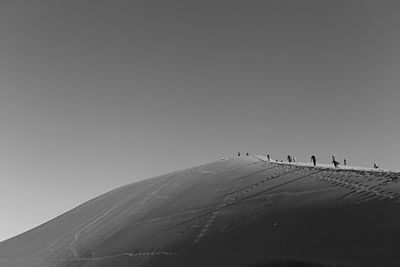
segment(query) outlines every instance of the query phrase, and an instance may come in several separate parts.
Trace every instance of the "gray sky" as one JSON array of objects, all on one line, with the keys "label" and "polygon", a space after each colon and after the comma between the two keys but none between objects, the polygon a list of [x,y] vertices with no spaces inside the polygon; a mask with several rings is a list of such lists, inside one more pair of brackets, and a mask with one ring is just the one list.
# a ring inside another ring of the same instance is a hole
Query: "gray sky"
[{"label": "gray sky", "polygon": [[340,159],[346,157],[351,165],[370,167],[375,160],[384,168],[400,169],[400,88],[400,4],[396,1],[208,1],[74,1],[11,1],[0,2],[0,211],[0,241],[44,222],[106,191],[137,180],[235,155],[239,151],[256,154],[267,153],[281,159],[290,152],[300,161],[309,161],[310,154],[315,153],[320,161],[328,162],[333,152]]}]

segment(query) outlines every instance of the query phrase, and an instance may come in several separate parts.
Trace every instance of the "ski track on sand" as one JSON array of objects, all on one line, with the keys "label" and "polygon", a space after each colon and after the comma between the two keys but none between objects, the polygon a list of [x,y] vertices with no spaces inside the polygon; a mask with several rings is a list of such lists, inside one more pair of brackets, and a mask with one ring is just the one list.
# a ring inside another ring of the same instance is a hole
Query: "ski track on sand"
[{"label": "ski track on sand", "polygon": [[[197,216],[193,218],[180,223],[174,226],[178,226],[187,223],[193,222],[192,224],[181,231],[181,234],[185,233],[196,225],[200,224],[206,221],[205,225],[200,232],[200,233],[195,240],[197,243],[203,237],[208,230],[218,214],[220,213],[220,211],[234,204],[237,200],[246,195],[260,186],[266,182],[270,180],[275,179],[288,174],[304,170],[300,168],[290,166],[289,168],[278,169],[275,173],[260,181],[245,187],[238,190],[232,191],[230,193],[224,194],[225,198],[218,207],[202,215]],[[240,180],[239,184],[236,184],[233,188],[239,185],[244,180]],[[233,196],[231,195],[236,193],[240,193]],[[262,171],[258,171],[254,173],[258,173]],[[269,167],[265,169],[270,169]]]},{"label": "ski track on sand", "polygon": [[213,211],[209,219],[205,225],[197,236],[195,240],[195,243],[197,243],[205,236],[211,225],[214,221],[217,216],[221,211],[223,206],[225,205],[225,201],[223,201],[223,202],[218,209]]},{"label": "ski track on sand", "polygon": [[[220,212],[231,203],[235,201],[238,198],[242,197],[242,196],[247,194],[270,179],[271,178],[266,178],[268,179],[265,179],[260,182],[256,183],[244,188],[228,193],[224,195],[225,197],[221,203],[217,208],[205,216],[209,218],[197,236],[194,242],[197,243],[204,237]],[[269,167],[252,173],[251,174],[240,177],[241,178],[249,177],[249,176],[263,172],[270,169],[275,168],[273,167]],[[238,192],[242,192],[241,193],[233,197],[231,197],[231,195]],[[240,183],[233,186],[234,187],[238,186],[239,184],[243,182],[243,179],[239,179]],[[195,224],[197,223],[199,222],[195,222]]]},{"label": "ski track on sand", "polygon": [[153,186],[158,184],[164,182],[164,180],[152,184],[148,187],[138,192],[134,192],[130,194],[118,202],[104,213],[102,212],[100,216],[98,217],[93,221],[91,221],[93,217],[87,221],[82,224],[90,223],[84,227],[74,234],[74,239],[70,244],[70,248],[73,254],[76,259],[80,259],[74,247],[75,244],[78,240],[80,235],[84,230],[88,229],[93,225],[105,217],[109,214],[114,210],[124,203],[128,202],[130,199],[138,195],[139,195],[149,189],[149,187],[153,187]]},{"label": "ski track on sand", "polygon": [[[108,215],[114,210],[134,197],[141,194],[146,191],[150,189],[149,188],[164,182],[166,181],[164,179],[163,181],[155,183],[144,189],[139,192],[135,192],[130,194],[126,197],[124,198],[116,204],[111,208],[105,212],[99,217],[75,233],[73,242],[70,245],[70,250],[71,250],[73,254],[75,259],[79,260],[80,258],[78,254],[74,245],[78,240],[80,235],[83,231],[88,229],[96,223]],[[162,190],[168,186],[176,180],[172,179],[153,192],[148,196],[138,203],[138,206],[133,209],[135,210],[141,207],[149,200],[156,195]]]},{"label": "ski track on sand", "polygon": [[94,261],[98,261],[111,259],[119,257],[137,257],[158,256],[173,256],[182,255],[182,254],[174,252],[166,251],[152,251],[148,252],[131,252],[121,253],[113,255],[96,257],[90,257],[74,259],[66,260],[61,260],[61,262],[79,262]]}]

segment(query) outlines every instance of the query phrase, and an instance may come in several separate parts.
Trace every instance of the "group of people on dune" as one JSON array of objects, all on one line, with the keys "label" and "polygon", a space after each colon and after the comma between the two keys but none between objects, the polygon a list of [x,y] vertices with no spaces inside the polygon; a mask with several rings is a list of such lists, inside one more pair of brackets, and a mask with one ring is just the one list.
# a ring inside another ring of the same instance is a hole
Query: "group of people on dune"
[{"label": "group of people on dune", "polygon": [[[336,169],[337,168],[338,168],[340,163],[336,159],[336,157],[333,153],[332,158],[332,163]],[[287,155],[287,159],[288,163],[296,162],[296,158],[295,157],[291,155]],[[314,167],[315,166],[317,165],[317,159],[315,155],[312,155],[311,157],[311,161]],[[379,167],[379,165],[375,162],[374,161],[373,166],[376,169],[380,168]],[[344,166],[347,166],[347,159],[345,158],[344,157],[343,162]],[[266,155],[268,161],[271,161],[271,158],[269,154]],[[238,152],[238,156],[240,157],[241,156],[240,152]],[[249,156],[249,153],[246,153],[246,156]],[[277,162],[278,162],[278,160],[274,160]],[[280,161],[283,162],[283,160]]]}]

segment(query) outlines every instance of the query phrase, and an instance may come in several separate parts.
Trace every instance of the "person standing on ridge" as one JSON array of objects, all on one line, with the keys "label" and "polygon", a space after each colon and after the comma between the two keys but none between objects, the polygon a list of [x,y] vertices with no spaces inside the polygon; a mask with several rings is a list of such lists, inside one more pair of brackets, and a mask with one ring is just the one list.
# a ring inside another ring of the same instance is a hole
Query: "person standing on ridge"
[{"label": "person standing on ridge", "polygon": [[337,162],[334,153],[332,156],[332,162],[336,169],[338,167],[339,163],[340,162]]},{"label": "person standing on ridge", "polygon": [[270,160],[270,155],[268,153],[267,158],[269,162]]},{"label": "person standing on ridge", "polygon": [[292,162],[292,158],[289,154],[287,157],[288,162],[291,163]]},{"label": "person standing on ridge", "polygon": [[374,163],[374,168],[377,169],[379,168],[379,166],[375,161]]},{"label": "person standing on ridge", "polygon": [[347,160],[346,159],[342,160],[344,161],[344,166],[347,166]]},{"label": "person standing on ridge", "polygon": [[313,155],[311,156],[311,160],[313,164],[313,166],[316,166],[316,157],[317,156]]},{"label": "person standing on ridge", "polygon": [[240,157],[240,152],[238,152],[238,157]]}]

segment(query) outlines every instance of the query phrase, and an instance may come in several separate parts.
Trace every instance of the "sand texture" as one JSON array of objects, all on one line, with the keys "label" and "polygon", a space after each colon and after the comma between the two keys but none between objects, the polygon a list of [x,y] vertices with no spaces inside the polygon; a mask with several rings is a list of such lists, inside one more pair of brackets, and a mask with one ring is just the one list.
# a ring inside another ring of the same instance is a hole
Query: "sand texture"
[{"label": "sand texture", "polygon": [[278,260],[295,260],[328,263],[342,263],[346,266],[400,266],[400,176],[399,172],[355,169],[340,169],[268,162],[257,156],[242,157],[223,160],[148,179],[121,187],[100,196],[40,226],[13,238],[0,243],[0,266],[14,267],[51,266],[63,267],[76,266],[137,266],[141,267],[166,266],[250,266],[262,262],[266,263]]}]

